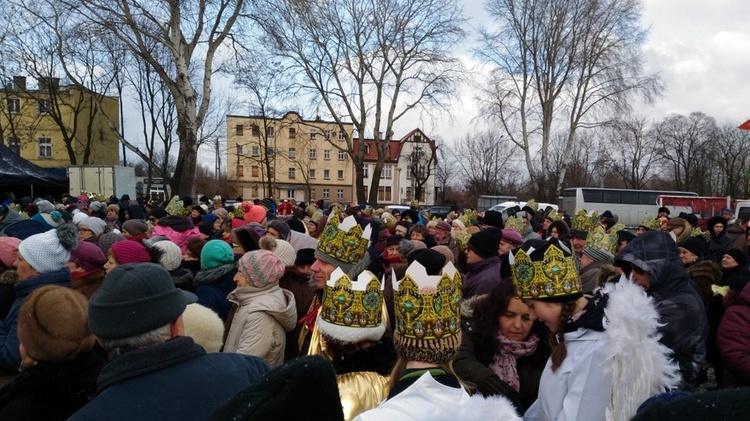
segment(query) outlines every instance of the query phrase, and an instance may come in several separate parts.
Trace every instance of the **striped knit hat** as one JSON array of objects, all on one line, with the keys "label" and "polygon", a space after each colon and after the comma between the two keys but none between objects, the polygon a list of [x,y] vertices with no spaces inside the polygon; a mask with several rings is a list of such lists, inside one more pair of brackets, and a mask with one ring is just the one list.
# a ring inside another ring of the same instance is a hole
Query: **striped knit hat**
[{"label": "striped knit hat", "polygon": [[263,250],[255,250],[247,253],[241,257],[238,263],[238,267],[249,283],[258,288],[261,288],[271,284],[278,283],[279,279],[283,276],[285,268],[282,260],[271,251]]}]

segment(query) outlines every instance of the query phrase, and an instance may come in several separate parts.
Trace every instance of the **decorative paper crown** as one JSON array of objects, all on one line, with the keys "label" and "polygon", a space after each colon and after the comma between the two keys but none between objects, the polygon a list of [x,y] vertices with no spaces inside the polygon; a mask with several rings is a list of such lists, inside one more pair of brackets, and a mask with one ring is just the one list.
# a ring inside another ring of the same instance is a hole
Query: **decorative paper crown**
[{"label": "decorative paper crown", "polygon": [[316,224],[318,224],[323,216],[324,216],[323,212],[319,210],[316,210],[310,217],[310,221]]},{"label": "decorative paper crown", "polygon": [[553,221],[558,220],[562,220],[564,215],[563,213],[560,213],[553,209],[549,211],[545,217],[547,219],[549,219]]},{"label": "decorative paper crown", "polygon": [[611,254],[615,254],[618,245],[617,238],[617,230],[613,229],[608,234],[602,225],[599,225],[589,232],[586,239],[586,246],[584,247],[597,250],[605,251]]},{"label": "decorative paper crown", "polygon": [[410,206],[414,208],[415,208],[419,205],[419,201],[417,200],[413,200],[410,202]]},{"label": "decorative paper crown", "polygon": [[165,211],[170,215],[185,216],[191,211],[184,208],[183,201],[179,200],[179,195],[174,195],[170,201],[165,207]]},{"label": "decorative paper crown", "polygon": [[394,216],[389,213],[384,212],[381,216],[381,220],[387,229],[392,229],[390,228],[396,227],[395,226],[397,222]]},{"label": "decorative paper crown", "polygon": [[509,253],[509,261],[511,265],[511,272],[517,297],[521,299],[540,299],[569,296],[582,293],[582,287],[573,258],[570,254],[566,256],[563,250],[554,242],[549,242],[545,250],[537,250],[532,247],[527,250],[519,249],[514,253]]},{"label": "decorative paper crown", "polygon": [[322,306],[317,321],[321,333],[337,341],[347,344],[353,344],[366,340],[378,341],[385,332],[385,326],[382,321],[382,312],[384,284],[370,271],[363,271],[354,282],[347,276],[341,268],[336,268],[327,282],[324,291]]},{"label": "decorative paper crown", "polygon": [[466,249],[469,239],[471,238],[471,234],[465,231],[455,234],[454,237],[453,236],[456,245],[460,251],[464,251]]},{"label": "decorative paper crown", "polygon": [[477,211],[467,210],[458,218],[463,223],[466,228],[477,224]]},{"label": "decorative paper crown", "polygon": [[[394,334],[394,346],[398,354],[408,360],[435,363],[446,363],[454,358],[460,344],[461,334],[460,324],[461,282],[461,275],[450,262],[445,265],[440,276],[429,276],[424,268],[418,261],[414,261],[407,269],[404,278],[393,285],[396,326]],[[396,280],[394,271],[392,275]]]},{"label": "decorative paper crown", "polygon": [[651,214],[647,214],[640,225],[645,227],[651,230],[660,230],[661,228],[661,221],[655,215]]},{"label": "decorative paper crown", "polygon": [[538,210],[538,204],[534,199],[530,199],[526,204],[525,206],[527,206],[533,210],[535,212],[539,211]]},{"label": "decorative paper crown", "polygon": [[451,221],[456,219],[457,217],[457,215],[455,211],[451,211],[447,216],[447,219],[451,220]]},{"label": "decorative paper crown", "polygon": [[691,236],[703,236],[703,237],[708,243],[710,240],[710,232],[708,231],[701,231],[701,229],[697,227],[692,231]]},{"label": "decorative paper crown", "polygon": [[523,218],[518,217],[514,216],[509,216],[505,223],[505,228],[513,229],[517,232],[522,236],[524,235],[525,226],[524,225]]},{"label": "decorative paper crown", "polygon": [[591,215],[588,215],[586,210],[583,209],[578,211],[572,220],[572,230],[579,231],[588,232],[592,230],[600,224],[599,219],[598,213],[594,211]]},{"label": "decorative paper crown", "polygon": [[338,215],[332,212],[331,216],[328,220],[319,240],[317,251],[334,260],[333,264],[337,266],[341,263],[353,265],[359,262],[367,252],[371,231],[370,224],[363,230],[354,217],[350,216],[346,218],[340,223]]},{"label": "decorative paper crown", "polygon": [[311,204],[305,208],[306,214],[311,218],[318,209],[317,207]]}]

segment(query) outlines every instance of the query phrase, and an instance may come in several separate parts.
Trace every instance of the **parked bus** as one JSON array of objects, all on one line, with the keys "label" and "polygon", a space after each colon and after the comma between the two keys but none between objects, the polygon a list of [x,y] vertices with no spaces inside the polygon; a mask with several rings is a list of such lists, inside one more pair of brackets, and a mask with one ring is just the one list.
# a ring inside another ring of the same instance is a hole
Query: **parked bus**
[{"label": "parked bus", "polygon": [[[618,216],[618,222],[622,223],[631,228],[639,225],[647,214],[657,215],[659,205],[658,197],[663,195],[674,196],[698,196],[698,193],[671,191],[617,189],[586,187],[577,187],[563,189],[563,196],[562,207],[565,212],[572,217],[578,210],[583,209],[589,212],[595,211],[600,214],[607,210]],[[678,206],[670,208],[671,215],[675,216],[681,212],[691,212],[691,208]]]}]

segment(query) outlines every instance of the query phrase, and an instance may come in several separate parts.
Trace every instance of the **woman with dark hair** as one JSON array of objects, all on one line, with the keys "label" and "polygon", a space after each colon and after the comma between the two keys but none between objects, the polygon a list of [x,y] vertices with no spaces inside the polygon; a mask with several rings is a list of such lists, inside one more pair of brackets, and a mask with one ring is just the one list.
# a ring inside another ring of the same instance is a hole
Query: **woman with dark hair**
[{"label": "woman with dark hair", "polygon": [[551,222],[546,232],[547,238],[554,237],[566,243],[569,241],[570,230],[568,226],[564,221],[560,220],[556,220]]},{"label": "woman with dark hair", "polygon": [[478,296],[463,302],[461,307],[462,325],[462,336],[461,345],[453,365],[456,373],[461,380],[474,387],[484,396],[501,395],[511,400],[522,414],[537,398],[540,377],[550,353],[546,340],[546,331],[543,325],[535,323],[536,317],[524,302],[513,296],[512,283],[505,282],[500,284],[489,294]]},{"label": "woman with dark hair", "polygon": [[727,221],[721,216],[715,216],[710,218],[707,227],[710,237],[707,251],[705,255],[705,260],[712,260],[719,264],[720,264],[725,252],[729,247],[731,241],[726,235]]}]

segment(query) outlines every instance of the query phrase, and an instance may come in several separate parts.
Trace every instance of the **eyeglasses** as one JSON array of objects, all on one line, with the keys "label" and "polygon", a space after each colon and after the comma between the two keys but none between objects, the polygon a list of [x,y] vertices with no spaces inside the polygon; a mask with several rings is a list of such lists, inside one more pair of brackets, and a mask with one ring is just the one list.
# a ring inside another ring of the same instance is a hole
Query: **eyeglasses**
[{"label": "eyeglasses", "polygon": [[78,230],[79,234],[82,234],[88,232],[86,231],[93,233],[93,231],[87,228],[79,228]]}]

